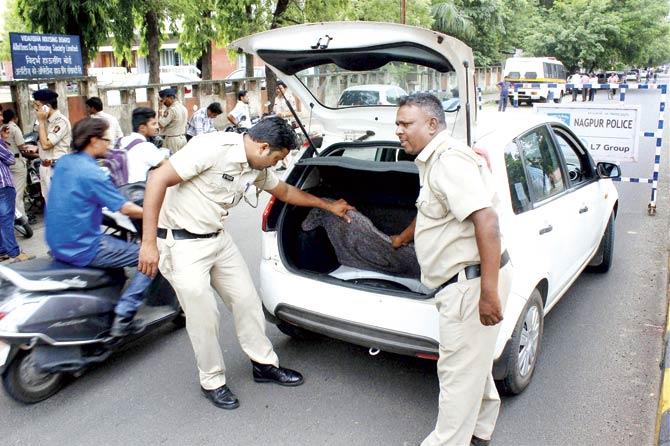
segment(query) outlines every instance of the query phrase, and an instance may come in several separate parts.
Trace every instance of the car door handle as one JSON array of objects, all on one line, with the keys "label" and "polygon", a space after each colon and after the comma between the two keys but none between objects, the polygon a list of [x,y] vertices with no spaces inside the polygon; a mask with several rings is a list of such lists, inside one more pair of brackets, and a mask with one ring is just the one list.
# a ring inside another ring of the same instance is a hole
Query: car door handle
[{"label": "car door handle", "polygon": [[588,206],[585,206],[579,209],[579,214],[582,214],[588,212]]},{"label": "car door handle", "polygon": [[539,230],[539,235],[543,235],[544,234],[552,231],[553,230],[553,226],[551,225],[548,226]]}]

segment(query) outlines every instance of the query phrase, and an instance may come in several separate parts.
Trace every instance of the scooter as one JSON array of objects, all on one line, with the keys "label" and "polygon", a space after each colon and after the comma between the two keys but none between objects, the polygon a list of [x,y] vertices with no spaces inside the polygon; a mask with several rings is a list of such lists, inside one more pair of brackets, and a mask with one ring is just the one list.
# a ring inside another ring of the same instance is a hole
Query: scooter
[{"label": "scooter", "polygon": [[[185,326],[185,317],[169,283],[159,273],[145,293],[144,304],[136,316],[145,322],[141,332],[122,338],[111,337],[109,333],[114,317],[114,309],[126,281],[124,269],[79,268],[47,258],[38,259],[0,267],[0,372],[5,391],[14,399],[23,403],[36,403],[46,399],[58,392],[70,376],[79,377],[90,368],[102,362],[125,345],[170,322],[179,328]],[[103,223],[114,236],[125,239],[131,238],[138,232],[132,222],[121,214],[105,213]]]}]

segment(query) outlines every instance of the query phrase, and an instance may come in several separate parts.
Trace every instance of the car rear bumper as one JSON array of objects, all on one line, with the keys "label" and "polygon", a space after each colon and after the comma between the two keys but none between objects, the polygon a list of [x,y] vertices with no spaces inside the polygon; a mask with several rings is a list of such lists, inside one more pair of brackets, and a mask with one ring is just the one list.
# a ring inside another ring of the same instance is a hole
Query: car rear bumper
[{"label": "car rear bumper", "polygon": [[280,304],[275,310],[275,317],[280,320],[300,327],[310,331],[343,341],[362,346],[399,354],[424,357],[437,357],[439,349],[439,343],[433,339],[348,321],[340,319],[284,304]]}]

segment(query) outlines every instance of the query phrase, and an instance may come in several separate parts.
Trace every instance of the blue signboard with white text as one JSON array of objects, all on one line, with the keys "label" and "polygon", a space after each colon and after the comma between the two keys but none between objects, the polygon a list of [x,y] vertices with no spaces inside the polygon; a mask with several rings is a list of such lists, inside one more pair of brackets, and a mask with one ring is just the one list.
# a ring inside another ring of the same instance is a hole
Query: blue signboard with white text
[{"label": "blue signboard with white text", "polygon": [[44,79],[83,76],[84,70],[82,61],[80,41],[79,36],[71,35],[13,33],[9,33],[13,72],[14,79]]}]

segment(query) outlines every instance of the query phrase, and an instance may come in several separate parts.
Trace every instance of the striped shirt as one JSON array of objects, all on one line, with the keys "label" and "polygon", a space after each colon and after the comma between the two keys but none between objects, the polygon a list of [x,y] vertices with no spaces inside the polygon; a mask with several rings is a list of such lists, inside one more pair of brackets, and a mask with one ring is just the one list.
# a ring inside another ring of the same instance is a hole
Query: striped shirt
[{"label": "striped shirt", "polygon": [[9,166],[14,164],[16,159],[14,155],[3,140],[0,140],[0,188],[11,187],[13,188],[14,186],[11,173],[9,169]]},{"label": "striped shirt", "polygon": [[217,131],[213,125],[213,120],[207,116],[207,107],[203,107],[196,111],[188,122],[187,127],[186,134],[192,136],[196,136],[202,134]]}]

